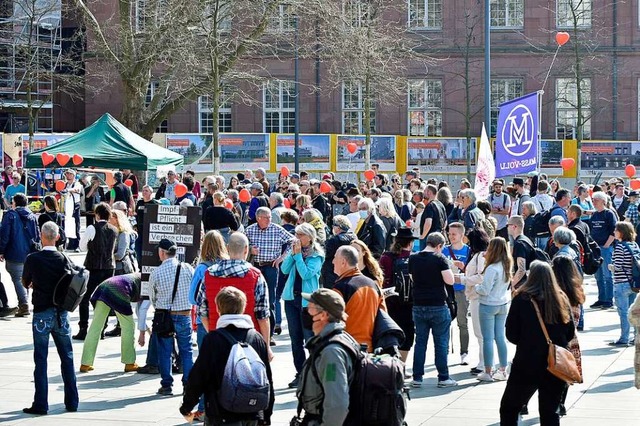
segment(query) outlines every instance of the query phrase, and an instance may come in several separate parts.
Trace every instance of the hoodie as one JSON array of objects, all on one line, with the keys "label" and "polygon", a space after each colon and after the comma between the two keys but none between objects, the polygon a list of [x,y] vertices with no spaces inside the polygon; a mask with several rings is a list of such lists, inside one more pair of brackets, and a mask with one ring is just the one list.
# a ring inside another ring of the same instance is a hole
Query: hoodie
[{"label": "hoodie", "polygon": [[40,232],[35,215],[25,207],[18,207],[6,212],[0,225],[0,254],[7,260],[13,262],[24,263],[28,254],[32,252],[32,242],[40,242]]}]

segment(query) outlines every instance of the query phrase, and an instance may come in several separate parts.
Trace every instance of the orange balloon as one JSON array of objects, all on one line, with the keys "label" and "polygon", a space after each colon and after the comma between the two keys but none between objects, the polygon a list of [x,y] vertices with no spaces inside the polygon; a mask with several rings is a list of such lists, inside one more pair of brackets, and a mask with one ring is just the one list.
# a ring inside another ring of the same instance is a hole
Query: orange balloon
[{"label": "orange balloon", "polygon": [[234,206],[233,203],[234,202],[230,199],[226,198],[224,201],[225,205],[225,208],[229,209],[227,210],[232,210]]},{"label": "orange balloon", "polygon": [[640,179],[635,179],[630,181],[630,185],[633,190],[639,190],[640,188]]},{"label": "orange balloon", "polygon": [[565,44],[569,41],[570,37],[569,33],[565,32],[558,32],[555,37],[557,42],[559,46],[563,46]]},{"label": "orange balloon", "polygon": [[636,173],[636,167],[632,164],[628,164],[625,168],[625,173],[627,177],[632,178]]},{"label": "orange balloon", "polygon": [[75,154],[72,159],[74,165],[79,166],[84,160],[82,156],[78,154]]},{"label": "orange balloon", "polygon": [[347,144],[347,149],[349,153],[354,154],[357,150],[358,148],[356,143],[352,142],[351,142]]},{"label": "orange balloon", "polygon": [[57,182],[56,180],[55,187],[56,191],[60,192],[64,190],[65,186],[65,182],[60,180],[58,180]]},{"label": "orange balloon", "polygon": [[571,158],[563,158],[560,162],[561,166],[564,171],[566,171],[574,167],[575,165],[575,159]]},{"label": "orange balloon", "polygon": [[186,184],[180,183],[175,186],[175,193],[177,197],[181,197],[185,195],[188,191]]},{"label": "orange balloon", "polygon": [[291,209],[291,204],[289,199],[287,198],[285,198],[284,201],[284,206],[289,209],[290,207]]},{"label": "orange balloon", "polygon": [[43,152],[41,155],[43,166],[46,166],[53,162],[55,158],[55,156],[46,152]]},{"label": "orange balloon", "polygon": [[374,179],[375,175],[375,171],[374,171],[370,169],[364,172],[364,176],[368,182]]},{"label": "orange balloon", "polygon": [[331,186],[328,182],[324,181],[320,183],[320,192],[323,193],[329,193],[331,190]]},{"label": "orange balloon", "polygon": [[245,188],[243,188],[239,193],[239,199],[240,201],[245,203],[249,201],[251,199],[251,195],[249,191]]},{"label": "orange balloon", "polygon": [[124,184],[129,187],[131,187],[133,184],[133,180],[129,179],[125,180]]},{"label": "orange balloon", "polygon": [[290,171],[288,167],[287,166],[283,166],[280,172],[281,176],[286,177],[288,177],[290,173]]},{"label": "orange balloon", "polygon": [[60,153],[56,155],[56,159],[58,163],[62,166],[64,166],[69,162],[70,158],[71,157],[67,154]]}]

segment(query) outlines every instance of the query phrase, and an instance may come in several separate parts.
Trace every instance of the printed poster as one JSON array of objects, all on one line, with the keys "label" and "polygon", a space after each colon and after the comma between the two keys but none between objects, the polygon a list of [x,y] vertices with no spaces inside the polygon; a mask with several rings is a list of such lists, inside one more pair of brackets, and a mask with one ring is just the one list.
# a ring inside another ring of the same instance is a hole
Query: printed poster
[{"label": "printed poster", "polygon": [[[337,171],[364,171],[365,157],[365,143],[366,137],[363,135],[337,135],[338,141]],[[396,136],[389,136],[371,135],[370,160],[371,163],[378,163],[380,166],[379,170],[389,172],[396,170]],[[348,151],[347,147],[349,143],[354,143],[358,146],[356,152],[352,154]]]},{"label": "printed poster", "polygon": [[416,166],[427,172],[466,173],[467,161],[468,157],[471,158],[472,170],[475,166],[476,160],[476,146],[477,142],[476,138],[471,138],[471,151],[470,156],[467,155],[468,145],[466,138],[427,138],[409,137],[407,140],[408,166],[411,168]]},{"label": "printed poster", "polygon": [[603,172],[604,177],[624,176],[624,169],[627,164],[632,164],[640,168],[640,142],[636,141],[583,141],[581,152],[581,175],[595,175],[599,172]]},{"label": "printed poster", "polygon": [[[307,170],[320,170],[324,171],[330,169],[330,135],[326,134],[299,134],[299,147],[298,151],[300,165]],[[277,167],[278,171],[282,166],[288,166],[292,169],[295,163],[295,156],[294,152],[295,140],[295,135],[285,134],[277,134]]]}]

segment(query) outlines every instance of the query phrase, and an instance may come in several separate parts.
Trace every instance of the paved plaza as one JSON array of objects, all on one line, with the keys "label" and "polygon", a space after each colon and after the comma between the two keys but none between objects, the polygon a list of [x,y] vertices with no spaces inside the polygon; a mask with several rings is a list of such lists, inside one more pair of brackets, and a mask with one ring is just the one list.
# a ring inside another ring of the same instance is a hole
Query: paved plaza
[{"label": "paved plaza", "polygon": [[[71,425],[144,424],[176,425],[185,423],[178,411],[182,396],[161,397],[154,394],[159,386],[159,376],[123,372],[123,366],[120,362],[120,338],[107,338],[100,343],[93,373],[77,374],[80,399],[79,412],[66,413],[63,403],[63,389],[58,357],[52,342],[49,353],[49,415],[41,417],[28,416],[22,413],[22,408],[30,406],[33,397],[31,317],[0,320],[0,423],[11,425]],[[614,348],[607,346],[608,342],[618,338],[619,329],[616,310],[594,311],[587,309],[584,332],[580,333],[585,383],[571,387],[567,401],[568,415],[561,420],[563,425],[601,425],[609,423],[618,426],[640,424],[639,391],[633,387],[633,362],[634,348]],[[451,375],[460,384],[455,388],[437,389],[432,346],[430,341],[427,357],[426,380],[421,389],[412,389],[407,418],[408,425],[499,425],[499,402],[506,383],[481,384],[468,373],[470,366],[459,366],[457,326],[453,325],[453,341],[456,353],[449,357]],[[277,337],[273,365],[276,394],[276,402],[272,425],[288,425],[296,410],[295,391],[287,388],[287,383],[293,379],[294,371],[286,327],[282,335]],[[539,425],[536,395],[529,406],[531,415],[523,417],[522,425]],[[588,294],[588,304],[595,302],[597,290],[593,279],[589,278],[585,287]],[[79,367],[82,343],[73,341],[76,371]],[[147,348],[137,347],[138,363],[143,366]],[[477,344],[472,336],[471,363],[477,360]],[[73,331],[77,331],[78,312],[71,315]],[[2,266],[2,281],[7,284],[11,280]],[[76,261],[82,261],[83,255],[73,255]],[[178,379],[174,391],[181,392]],[[512,358],[515,349],[512,345],[509,352]]]}]

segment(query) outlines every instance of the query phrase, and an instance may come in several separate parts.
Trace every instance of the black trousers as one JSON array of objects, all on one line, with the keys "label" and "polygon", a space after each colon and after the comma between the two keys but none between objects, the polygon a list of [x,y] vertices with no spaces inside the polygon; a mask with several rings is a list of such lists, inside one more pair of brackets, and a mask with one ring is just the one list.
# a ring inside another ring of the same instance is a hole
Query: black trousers
[{"label": "black trousers", "polygon": [[0,304],[2,308],[8,308],[8,299],[6,291],[4,286],[2,282],[0,282]]},{"label": "black trousers", "polygon": [[545,370],[536,376],[531,373],[526,377],[516,373],[510,375],[501,401],[500,410],[500,422],[501,426],[517,426],[520,410],[529,400],[536,390],[538,391],[539,409],[540,422],[542,426],[555,426],[560,424],[560,420],[557,412],[566,384]]},{"label": "black trousers", "polygon": [[87,286],[87,291],[82,300],[79,306],[79,317],[80,315],[79,325],[80,329],[84,329],[88,328],[89,312],[89,305],[91,297],[97,286],[107,279],[114,275],[114,269],[102,269],[98,270],[90,270],[89,280]]}]

